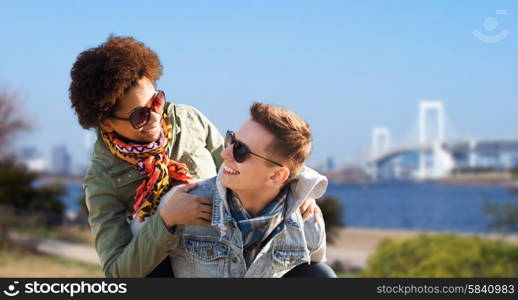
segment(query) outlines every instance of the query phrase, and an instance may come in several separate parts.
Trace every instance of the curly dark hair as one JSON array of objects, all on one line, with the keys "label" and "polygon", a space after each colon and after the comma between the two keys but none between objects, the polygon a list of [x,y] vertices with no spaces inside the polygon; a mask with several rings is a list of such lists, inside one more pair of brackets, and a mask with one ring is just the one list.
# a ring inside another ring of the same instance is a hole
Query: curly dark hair
[{"label": "curly dark hair", "polygon": [[114,109],[118,99],[121,99],[128,89],[132,87],[141,77],[147,77],[153,84],[162,74],[162,66],[156,53],[131,37],[120,37],[109,35],[107,41],[97,47],[89,49],[80,53],[71,70],[71,84],[69,88],[69,96],[81,126],[86,129],[94,127]]}]

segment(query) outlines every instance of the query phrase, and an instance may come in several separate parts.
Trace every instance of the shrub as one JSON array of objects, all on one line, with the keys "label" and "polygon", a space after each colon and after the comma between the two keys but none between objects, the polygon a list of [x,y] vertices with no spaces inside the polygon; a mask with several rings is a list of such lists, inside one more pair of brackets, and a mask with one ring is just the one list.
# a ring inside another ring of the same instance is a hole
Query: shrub
[{"label": "shrub", "polygon": [[330,244],[336,239],[338,233],[338,229],[342,228],[346,225],[343,221],[343,215],[344,208],[338,199],[331,197],[326,197],[318,200],[318,204],[322,212],[324,218],[327,240]]},{"label": "shrub", "polygon": [[362,277],[518,277],[518,246],[502,242],[476,237],[469,237],[450,234],[432,235],[422,234],[416,237],[404,240],[384,240],[374,254],[370,257],[367,268],[361,273]]},{"label": "shrub", "polygon": [[29,171],[24,167],[13,160],[0,160],[0,206],[13,208],[16,215],[21,216],[37,214],[47,225],[57,225],[61,223],[64,211],[64,206],[59,197],[66,191],[61,184],[45,185],[37,185],[37,175]]},{"label": "shrub", "polygon": [[482,211],[489,216],[490,216],[491,220],[488,225],[489,229],[497,231],[503,233],[518,233],[518,203],[517,198],[511,198],[505,202],[497,203],[492,203],[485,199],[484,200],[482,208]]}]

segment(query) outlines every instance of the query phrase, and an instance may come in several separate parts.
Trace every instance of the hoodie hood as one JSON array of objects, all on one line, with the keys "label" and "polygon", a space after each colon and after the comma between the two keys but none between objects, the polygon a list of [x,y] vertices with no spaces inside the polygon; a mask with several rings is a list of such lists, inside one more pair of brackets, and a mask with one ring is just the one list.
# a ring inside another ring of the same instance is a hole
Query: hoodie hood
[{"label": "hoodie hood", "polygon": [[297,179],[290,184],[290,196],[288,199],[287,216],[289,216],[295,212],[300,206],[305,199],[317,199],[323,196],[327,189],[328,183],[328,179],[314,170],[304,165],[301,170]]}]

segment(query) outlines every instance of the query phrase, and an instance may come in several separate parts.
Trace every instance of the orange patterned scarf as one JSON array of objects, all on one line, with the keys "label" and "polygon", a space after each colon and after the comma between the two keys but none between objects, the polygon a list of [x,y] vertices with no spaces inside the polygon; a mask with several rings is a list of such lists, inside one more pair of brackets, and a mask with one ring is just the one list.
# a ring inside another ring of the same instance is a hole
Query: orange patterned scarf
[{"label": "orange patterned scarf", "polygon": [[169,158],[168,154],[172,144],[172,126],[167,122],[168,118],[165,112],[162,116],[161,127],[162,127],[161,134],[158,140],[147,144],[134,144],[125,142],[115,133],[107,133],[101,130],[102,139],[113,154],[127,162],[142,174],[146,174],[147,176],[138,187],[134,196],[135,202],[133,207],[134,213],[134,218],[141,222],[146,218],[153,215],[156,211],[160,201],[160,197],[174,185],[186,183],[190,180],[189,171],[185,164],[174,161]]}]

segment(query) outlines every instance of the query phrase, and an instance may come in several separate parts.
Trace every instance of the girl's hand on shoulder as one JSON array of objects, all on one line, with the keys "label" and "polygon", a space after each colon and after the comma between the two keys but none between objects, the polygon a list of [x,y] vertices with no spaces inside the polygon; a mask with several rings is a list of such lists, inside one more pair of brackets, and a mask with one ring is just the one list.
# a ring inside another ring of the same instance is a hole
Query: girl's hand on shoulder
[{"label": "girl's hand on shoulder", "polygon": [[212,199],[189,194],[188,192],[194,189],[198,186],[197,183],[191,183],[174,189],[163,196],[160,202],[164,201],[164,204],[159,206],[159,213],[167,228],[177,225],[192,224],[210,226],[212,218]]}]

